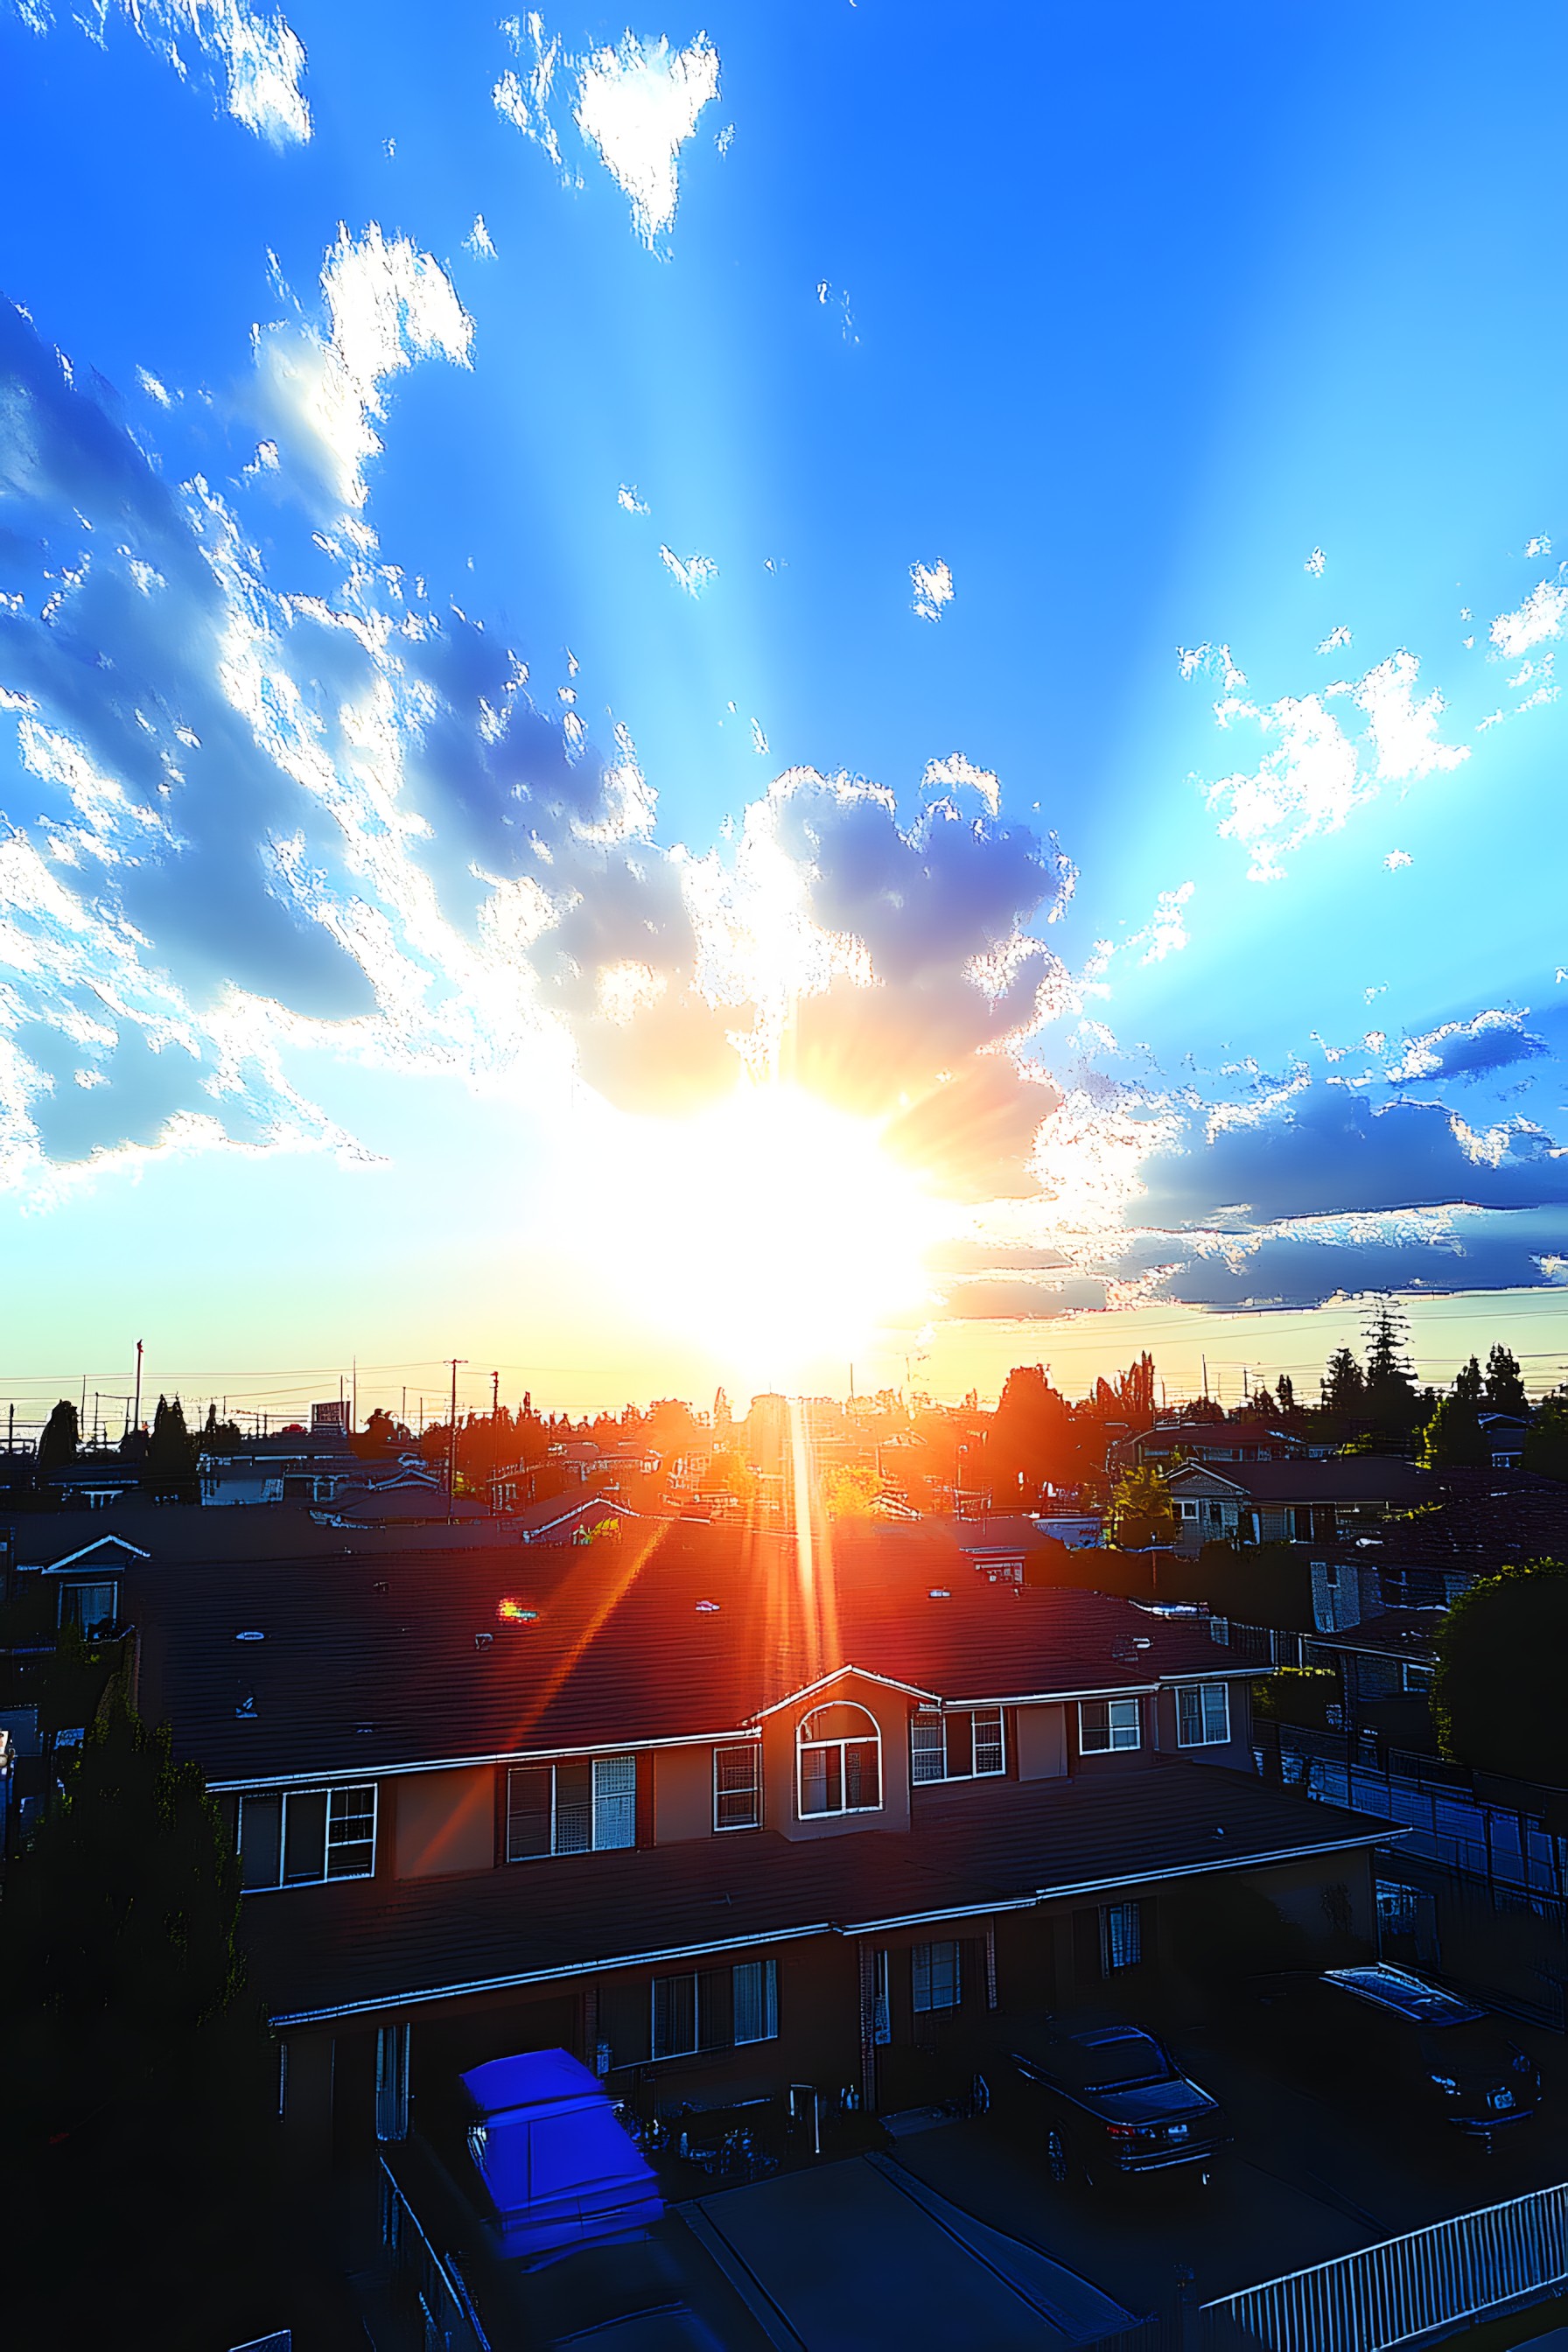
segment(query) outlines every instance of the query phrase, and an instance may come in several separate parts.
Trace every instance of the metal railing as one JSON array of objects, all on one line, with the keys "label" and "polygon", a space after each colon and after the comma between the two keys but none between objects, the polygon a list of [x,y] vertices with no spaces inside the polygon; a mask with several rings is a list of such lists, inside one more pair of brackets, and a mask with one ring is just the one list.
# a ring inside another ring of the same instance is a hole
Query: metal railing
[{"label": "metal railing", "polygon": [[491,2352],[491,2347],[452,2252],[439,2251],[427,2235],[384,2156],[381,2162],[382,2239],[396,2276],[409,2283],[423,2312],[426,2346],[446,2352]]},{"label": "metal railing", "polygon": [[1206,2304],[1202,2309],[1205,2347],[1251,2343],[1279,2352],[1378,2352],[1542,2292],[1568,2276],[1568,2184],[1562,2184],[1436,2224]]}]

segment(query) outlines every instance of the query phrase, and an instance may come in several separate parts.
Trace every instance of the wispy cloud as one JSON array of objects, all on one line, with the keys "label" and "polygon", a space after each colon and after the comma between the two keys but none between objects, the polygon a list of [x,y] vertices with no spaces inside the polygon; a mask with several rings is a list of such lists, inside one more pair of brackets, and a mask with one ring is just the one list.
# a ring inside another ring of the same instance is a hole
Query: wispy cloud
[{"label": "wispy cloud", "polygon": [[668,545],[660,544],[659,554],[664,565],[686,593],[695,598],[718,576],[718,564],[706,555],[697,553],[685,560],[679,559]]},{"label": "wispy cloud", "polygon": [[444,269],[406,237],[387,239],[374,222],[357,240],[342,228],[325,259],[320,281],[328,320],[327,331],[304,319],[258,329],[256,339],[257,404],[286,457],[288,480],[313,487],[335,509],[363,508],[366,495],[365,467],[383,448],[373,422],[384,416],[383,384],[422,357],[438,356],[462,367],[469,365],[473,326]]},{"label": "wispy cloud", "polygon": [[1541,642],[1561,635],[1564,614],[1568,612],[1568,584],[1560,580],[1542,580],[1517,609],[1499,614],[1490,625],[1489,638],[1502,658],[1512,661]]},{"label": "wispy cloud", "polygon": [[[95,38],[111,14],[124,21],[154,53],[166,58],[184,80],[193,73],[211,82],[213,67],[223,74],[226,110],[253,132],[279,146],[307,142],[311,134],[310,113],[300,88],[307,60],[303,45],[281,15],[260,15],[240,0],[96,0],[97,27],[77,20]],[[47,32],[54,20],[47,0],[9,0],[13,12],[36,33]]]},{"label": "wispy cloud", "polygon": [[[702,32],[683,50],[673,50],[667,38],[641,39],[628,30],[618,44],[575,56],[563,52],[558,37],[547,37],[540,13],[502,26],[524,70],[508,69],[496,83],[491,96],[498,111],[525,136],[540,145],[569,183],[576,177],[564,160],[562,140],[568,110],[580,135],[629,199],[635,231],[651,252],[673,225],[679,200],[679,158],[703,109],[718,95],[720,63],[717,48]],[[566,83],[575,91],[568,108]]]},{"label": "wispy cloud", "polygon": [[910,576],[913,591],[912,608],[919,617],[933,622],[940,619],[942,610],[952,599],[954,592],[952,572],[946,562],[939,561],[931,564],[917,562],[910,565]]}]

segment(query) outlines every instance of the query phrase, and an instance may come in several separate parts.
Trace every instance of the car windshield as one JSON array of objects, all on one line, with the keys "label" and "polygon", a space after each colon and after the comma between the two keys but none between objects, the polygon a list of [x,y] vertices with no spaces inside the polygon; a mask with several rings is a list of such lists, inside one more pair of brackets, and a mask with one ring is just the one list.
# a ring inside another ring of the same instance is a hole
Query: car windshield
[{"label": "car windshield", "polygon": [[1151,2036],[1138,2032],[1102,2036],[1068,2044],[1065,2070],[1080,2087],[1091,2093],[1131,2088],[1174,2078],[1175,2071],[1165,2053]]},{"label": "car windshield", "polygon": [[1427,2025],[1421,2033],[1422,2055],[1433,2071],[1457,2076],[1502,2077],[1513,2069],[1518,2052],[1489,2020],[1472,2020],[1437,2027]]}]

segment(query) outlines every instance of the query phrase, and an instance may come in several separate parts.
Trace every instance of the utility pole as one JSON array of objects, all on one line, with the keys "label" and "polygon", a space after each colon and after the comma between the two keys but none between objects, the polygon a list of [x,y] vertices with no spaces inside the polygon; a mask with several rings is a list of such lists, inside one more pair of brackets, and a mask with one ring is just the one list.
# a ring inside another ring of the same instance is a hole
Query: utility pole
[{"label": "utility pole", "polygon": [[357,1353],[352,1360],[352,1393],[350,1423],[351,1432],[357,1432]]},{"label": "utility pole", "polygon": [[458,1365],[468,1361],[464,1359],[447,1360],[451,1368],[450,1412],[448,1442],[447,1488],[449,1511],[455,1497],[455,1485],[457,1460],[457,1376]]},{"label": "utility pole", "polygon": [[133,1426],[139,1433],[141,1426],[141,1407],[142,1368],[143,1342],[138,1339],[136,1349],[135,1391],[134,1397]]},{"label": "utility pole", "polygon": [[499,1417],[499,1370],[492,1370],[491,1376],[492,1389],[492,1404],[491,1409],[492,1420]]}]

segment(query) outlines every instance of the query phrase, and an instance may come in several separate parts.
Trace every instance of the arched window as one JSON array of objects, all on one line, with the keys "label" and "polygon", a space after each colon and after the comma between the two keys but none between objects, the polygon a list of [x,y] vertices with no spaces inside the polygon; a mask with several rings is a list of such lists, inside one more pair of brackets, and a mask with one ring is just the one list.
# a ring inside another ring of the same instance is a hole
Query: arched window
[{"label": "arched window", "polygon": [[798,1811],[803,1819],[824,1815],[880,1809],[880,1733],[875,1718],[861,1706],[840,1702],[821,1706],[801,1722],[797,1734]]}]

